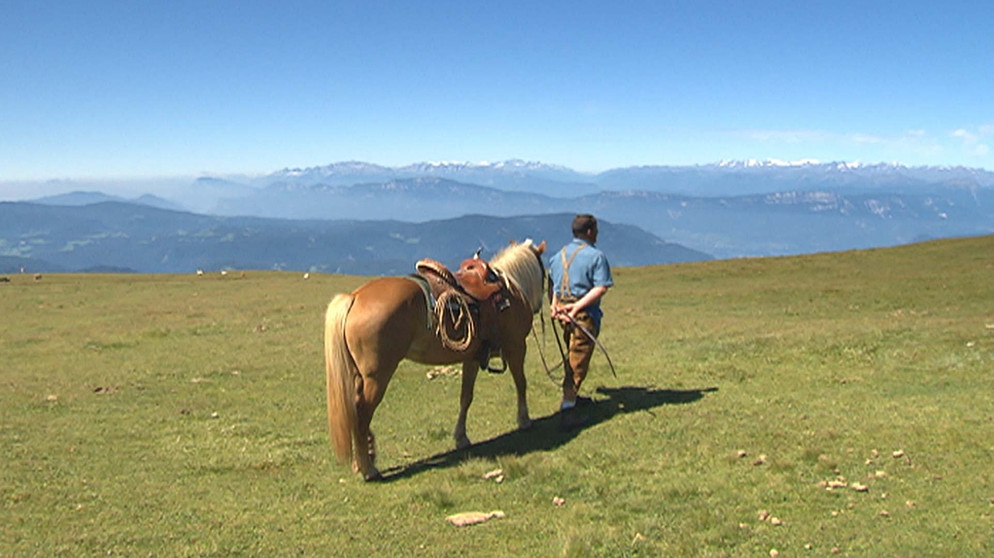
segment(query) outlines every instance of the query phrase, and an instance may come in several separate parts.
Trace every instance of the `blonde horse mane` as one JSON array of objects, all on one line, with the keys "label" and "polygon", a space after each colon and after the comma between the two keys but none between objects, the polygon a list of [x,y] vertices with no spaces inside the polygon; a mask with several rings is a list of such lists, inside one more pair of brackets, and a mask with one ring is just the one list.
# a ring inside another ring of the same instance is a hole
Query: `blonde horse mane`
[{"label": "blonde horse mane", "polygon": [[513,243],[499,251],[489,262],[491,266],[504,273],[509,282],[522,293],[534,314],[541,309],[544,289],[544,270],[541,264],[540,255],[536,253],[531,239],[527,239],[521,243]]}]

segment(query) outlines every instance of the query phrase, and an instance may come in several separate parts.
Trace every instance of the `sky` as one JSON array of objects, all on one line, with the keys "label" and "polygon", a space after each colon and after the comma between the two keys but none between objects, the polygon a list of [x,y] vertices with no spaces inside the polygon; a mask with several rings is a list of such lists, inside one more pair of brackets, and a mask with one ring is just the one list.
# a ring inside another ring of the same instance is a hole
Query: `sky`
[{"label": "sky", "polygon": [[805,160],[994,167],[994,0],[875,0],[513,1],[434,0],[212,1],[0,0],[0,185],[12,182],[268,173],[280,169],[358,160],[393,167],[424,161],[537,161],[589,172],[639,165],[689,165],[748,159]]}]

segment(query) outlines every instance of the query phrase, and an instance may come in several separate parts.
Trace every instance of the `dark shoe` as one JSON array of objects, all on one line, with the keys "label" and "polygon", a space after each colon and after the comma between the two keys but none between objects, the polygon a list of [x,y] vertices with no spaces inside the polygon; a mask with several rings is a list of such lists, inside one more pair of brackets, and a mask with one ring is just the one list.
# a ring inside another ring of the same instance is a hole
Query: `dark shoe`
[{"label": "dark shoe", "polygon": [[560,411],[560,423],[559,427],[561,431],[571,431],[582,427],[589,422],[589,418],[583,414],[579,413],[577,407],[563,410]]},{"label": "dark shoe", "polygon": [[577,396],[575,403],[576,407],[583,408],[592,406],[596,404],[596,403],[592,398],[583,396]]}]

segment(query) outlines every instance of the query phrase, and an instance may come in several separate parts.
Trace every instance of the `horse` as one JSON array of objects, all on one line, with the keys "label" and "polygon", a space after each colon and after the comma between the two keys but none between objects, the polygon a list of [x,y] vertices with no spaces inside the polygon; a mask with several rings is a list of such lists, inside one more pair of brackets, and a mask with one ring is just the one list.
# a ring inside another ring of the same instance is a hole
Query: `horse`
[{"label": "horse", "polygon": [[[325,312],[324,342],[327,389],[328,423],[334,452],[340,463],[352,462],[352,469],[368,481],[382,479],[375,465],[375,439],[370,427],[374,412],[399,364],[404,359],[431,365],[463,364],[459,414],[453,434],[457,449],[472,445],[466,434],[467,411],[472,403],[475,383],[481,364],[478,356],[483,346],[479,337],[471,339],[468,346],[455,350],[441,339],[429,307],[427,294],[419,283],[409,277],[380,277],[365,283],[352,292],[334,295]],[[497,313],[500,355],[511,373],[517,391],[517,424],[521,430],[531,426],[526,397],[527,382],[524,373],[527,336],[531,330],[534,315],[542,308],[545,273],[542,258],[547,243],[535,245],[531,239],[502,248],[488,263],[506,285],[506,306]]]}]

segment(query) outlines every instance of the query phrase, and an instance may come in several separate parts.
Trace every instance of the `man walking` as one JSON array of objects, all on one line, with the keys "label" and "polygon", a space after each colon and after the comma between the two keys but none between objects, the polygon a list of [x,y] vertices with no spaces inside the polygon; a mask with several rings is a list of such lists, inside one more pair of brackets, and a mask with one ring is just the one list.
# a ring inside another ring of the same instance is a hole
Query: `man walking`
[{"label": "man walking", "polygon": [[613,284],[609,262],[603,252],[597,248],[598,226],[596,218],[588,213],[575,216],[572,225],[573,240],[550,258],[549,272],[553,295],[550,312],[552,317],[562,322],[568,355],[564,362],[565,371],[562,389],[561,416],[561,426],[567,430],[582,425],[584,418],[576,414],[576,408],[592,404],[592,399],[579,396],[579,388],[586,377],[595,346],[594,338],[599,335],[602,315],[600,300]]}]

